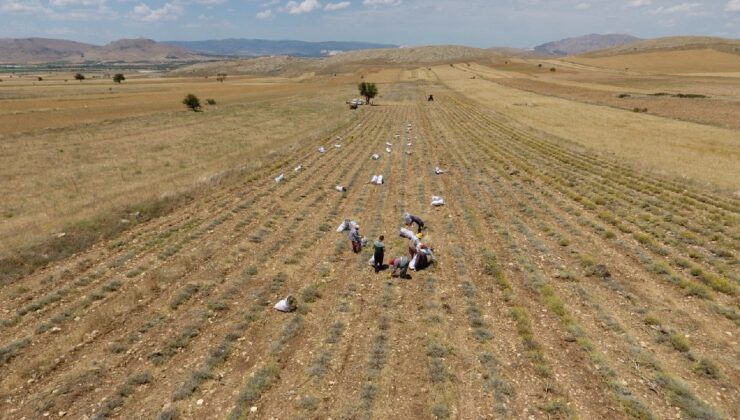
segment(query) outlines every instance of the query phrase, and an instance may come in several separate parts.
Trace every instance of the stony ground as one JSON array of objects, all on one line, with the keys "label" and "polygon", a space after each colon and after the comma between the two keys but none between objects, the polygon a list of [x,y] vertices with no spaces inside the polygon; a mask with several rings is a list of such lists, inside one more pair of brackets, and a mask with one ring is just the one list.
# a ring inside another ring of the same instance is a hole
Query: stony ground
[{"label": "stony ground", "polygon": [[[418,82],[389,86],[381,106],[361,109],[353,121],[326,138],[310,141],[290,159],[269,164],[251,181],[226,182],[206,197],[1,289],[0,410],[6,418],[424,418],[736,418],[740,415],[737,281],[739,200],[705,193],[665,179],[649,178],[624,163],[607,160],[569,142],[518,124],[436,84],[434,104],[424,100],[429,84]],[[376,275],[367,264],[370,250],[354,255],[345,236],[334,231],[343,218],[355,218],[369,238],[385,233],[388,257],[404,253],[406,244],[397,234],[405,210],[419,215],[429,223],[428,239],[439,262],[408,280],[390,279],[388,271]],[[290,292],[300,300],[297,313],[277,313],[271,305]],[[432,209],[431,195],[442,195],[448,204]],[[385,186],[368,184],[373,174],[384,174]],[[273,178],[283,171],[287,179],[278,185]],[[347,193],[334,191],[335,184],[347,185]],[[435,176],[435,165],[448,171]]]}]

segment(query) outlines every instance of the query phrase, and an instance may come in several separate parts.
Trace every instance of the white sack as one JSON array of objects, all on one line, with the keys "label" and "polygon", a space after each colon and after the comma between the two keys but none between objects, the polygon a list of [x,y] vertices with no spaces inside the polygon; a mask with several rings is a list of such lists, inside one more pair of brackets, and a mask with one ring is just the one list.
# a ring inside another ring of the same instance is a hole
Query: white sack
[{"label": "white sack", "polygon": [[391,147],[392,145],[392,143],[387,142],[385,143],[387,147],[388,146]]},{"label": "white sack", "polygon": [[285,178],[284,174],[280,174],[279,176],[275,178],[275,182],[278,183],[282,182]]},{"label": "white sack", "polygon": [[402,227],[399,232],[400,236],[408,239],[413,241],[415,243],[419,241],[419,240],[412,231],[406,228]]},{"label": "white sack", "polygon": [[445,204],[445,202],[443,198],[438,196],[432,196],[432,200],[431,204],[434,206],[441,206]]},{"label": "white sack", "polygon": [[335,148],[340,148],[343,146],[340,144],[335,144]]},{"label": "white sack", "polygon": [[291,305],[289,301],[290,297],[286,297],[278,302],[274,305],[274,309],[275,309],[282,312],[291,312],[295,310],[295,306]]},{"label": "white sack", "polygon": [[391,151],[391,148],[387,148],[389,147],[385,148],[385,150],[387,153],[391,153],[392,149]]},{"label": "white sack", "polygon": [[446,172],[438,167],[434,167],[436,168],[434,170],[435,174],[439,175],[440,174],[444,174],[442,173]]},{"label": "white sack", "polygon": [[321,153],[325,153],[326,151],[326,149],[322,146],[317,150]]},{"label": "white sack", "polygon": [[340,233],[346,231],[350,230],[353,228],[359,228],[359,224],[355,221],[353,220],[345,219],[339,226],[336,231]]},{"label": "white sack", "polygon": [[377,185],[381,185],[384,183],[383,176],[384,175],[374,175],[372,178],[371,183]]},{"label": "white sack", "polygon": [[335,188],[337,191],[342,192],[346,192],[346,187],[339,185],[338,184]]},{"label": "white sack", "polygon": [[380,155],[376,154],[373,154],[372,157],[373,160],[378,160],[380,159]]},{"label": "white sack", "polygon": [[293,171],[297,172],[301,170],[302,170],[303,166],[301,165],[299,165],[293,169],[295,170]]}]

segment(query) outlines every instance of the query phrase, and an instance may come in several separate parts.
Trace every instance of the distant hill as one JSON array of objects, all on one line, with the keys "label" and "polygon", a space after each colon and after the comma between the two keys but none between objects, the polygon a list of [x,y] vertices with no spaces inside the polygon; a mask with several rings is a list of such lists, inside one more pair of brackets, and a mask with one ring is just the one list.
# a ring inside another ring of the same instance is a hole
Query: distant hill
[{"label": "distant hill", "polygon": [[740,40],[716,37],[694,36],[677,36],[675,37],[667,37],[645,40],[633,43],[590,52],[582,56],[592,58],[613,56],[617,55],[646,53],[649,52],[710,49],[726,53],[740,55]]},{"label": "distant hill", "polygon": [[104,46],[99,46],[72,41],[41,38],[29,38],[25,39],[0,39],[0,64],[37,64],[60,63],[109,63],[122,62],[126,63],[143,62],[155,62],[159,63],[174,62],[185,62],[203,60],[207,58],[199,54],[190,52],[180,47],[158,43],[149,39],[123,39],[112,42]]},{"label": "distant hill", "polygon": [[360,42],[310,42],[291,40],[240,39],[207,40],[203,41],[166,41],[162,43],[184,48],[188,50],[204,54],[227,56],[252,57],[280,55],[299,57],[321,57],[333,55],[339,52],[385,48],[397,48],[397,45]]},{"label": "distant hill", "polygon": [[104,62],[113,62],[117,61],[130,62],[181,62],[202,60],[204,57],[200,54],[194,53],[183,48],[156,42],[150,39],[139,38],[137,39],[123,39],[112,42],[102,47],[95,48],[88,52],[87,57],[90,60],[94,60]]},{"label": "distant hill", "polygon": [[740,72],[740,40],[728,39],[713,37],[695,37],[684,36],[652,39],[602,50],[595,51],[582,55],[569,57],[564,60],[584,65],[619,70],[626,70],[655,73],[707,73]]},{"label": "distant hill", "polygon": [[65,61],[75,61],[84,60],[86,53],[96,46],[88,44],[73,41],[41,38],[27,38],[25,39],[0,39],[0,64],[32,64]]},{"label": "distant hill", "polygon": [[546,43],[535,47],[534,50],[541,54],[560,56],[577,55],[589,52],[636,42],[642,39],[626,34],[590,34],[572,38],[568,38],[557,41]]},{"label": "distant hill", "polygon": [[356,51],[338,54],[320,59],[283,56],[265,57],[195,64],[172,71],[171,75],[205,76],[223,72],[230,74],[290,75],[298,75],[310,72],[325,74],[353,71],[388,65],[409,66],[429,65],[453,63],[468,61],[478,61],[490,63],[495,60],[503,60],[501,55],[488,50],[461,46],[449,46],[431,46],[407,48],[379,49]]}]

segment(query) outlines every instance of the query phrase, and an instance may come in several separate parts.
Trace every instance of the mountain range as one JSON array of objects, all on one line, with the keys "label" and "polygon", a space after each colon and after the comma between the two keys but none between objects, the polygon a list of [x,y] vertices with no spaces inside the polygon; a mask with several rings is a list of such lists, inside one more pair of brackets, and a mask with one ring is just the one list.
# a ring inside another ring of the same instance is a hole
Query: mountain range
[{"label": "mountain range", "polygon": [[535,47],[534,51],[541,54],[547,55],[562,56],[577,55],[597,50],[615,47],[636,42],[643,40],[628,34],[589,34],[586,35],[549,42]]},{"label": "mountain range", "polygon": [[28,38],[24,39],[0,39],[0,64],[28,64],[73,63],[83,64],[94,63],[119,63],[154,62],[170,63],[200,61],[207,58],[200,54],[191,52],[180,47],[162,44],[149,39],[121,39],[102,46],[82,43],[74,41],[42,38]]},{"label": "mountain range", "polygon": [[[482,49],[458,46],[437,46],[421,48],[402,48],[394,45],[360,42],[311,42],[287,40],[234,39],[195,41],[173,41],[159,42],[143,38],[118,40],[102,46],[67,40],[40,38],[10,39],[0,39],[0,65],[34,65],[38,64],[71,65],[132,64],[177,66],[188,63],[227,60],[237,58],[276,57],[268,62],[270,67],[292,59],[328,58],[327,65],[353,59],[369,60],[375,63],[415,61],[421,63],[444,62],[451,57],[462,59],[506,57],[565,56],[599,56],[681,48],[685,49],[708,48],[733,54],[740,54],[739,40],[705,37],[677,37],[642,40],[631,35],[619,34],[591,34],[542,44],[532,49],[520,49],[501,47]],[[362,56],[352,54],[362,50]],[[253,63],[268,63],[264,60]]]}]

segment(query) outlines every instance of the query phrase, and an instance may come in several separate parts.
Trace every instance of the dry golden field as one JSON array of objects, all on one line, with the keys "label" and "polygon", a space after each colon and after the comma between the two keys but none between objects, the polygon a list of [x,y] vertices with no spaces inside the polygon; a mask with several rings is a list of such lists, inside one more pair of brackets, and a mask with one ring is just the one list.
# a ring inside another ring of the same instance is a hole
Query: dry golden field
[{"label": "dry golden field", "polygon": [[[3,418],[312,419],[510,418],[723,419],[740,418],[738,255],[740,240],[740,128],[632,111],[576,95],[555,94],[537,85],[515,87],[506,80],[540,80],[548,86],[569,86],[614,93],[622,88],[614,72],[582,68],[542,75],[535,62],[523,60],[495,66],[463,62],[414,68],[360,69],[328,76],[211,78],[133,77],[119,86],[107,81],[64,82],[57,74],[41,82],[5,80],[0,85],[2,212],[1,243],[16,265],[33,243],[63,244],[57,234],[80,222],[124,210],[168,195],[174,201],[88,245],[23,275],[8,268],[0,286],[0,407]],[[346,234],[334,231],[345,217],[357,220],[368,238],[386,235],[386,258],[407,253],[407,242],[397,236],[404,210],[419,215],[428,223],[425,239],[435,250],[436,263],[405,281],[374,273],[367,263],[371,249],[353,255]],[[380,83],[377,105],[350,111],[343,102],[355,96],[359,78]],[[187,112],[179,102],[188,91],[218,102],[199,113]],[[279,313],[271,307],[289,293],[299,299],[296,313]],[[624,76],[624,84],[652,91],[647,78]],[[713,103],[719,113],[733,100],[730,94]],[[656,83],[679,84],[682,79],[655,75]],[[443,195],[446,205],[432,208],[431,195]],[[368,183],[376,173],[386,176],[383,186]],[[447,171],[435,176],[435,165]]]}]

